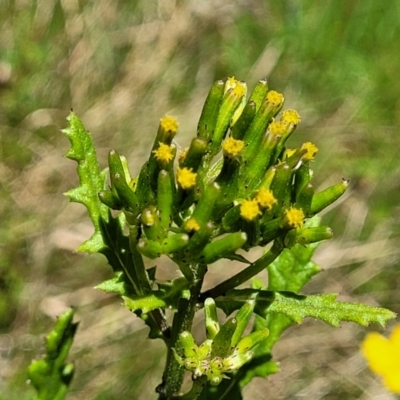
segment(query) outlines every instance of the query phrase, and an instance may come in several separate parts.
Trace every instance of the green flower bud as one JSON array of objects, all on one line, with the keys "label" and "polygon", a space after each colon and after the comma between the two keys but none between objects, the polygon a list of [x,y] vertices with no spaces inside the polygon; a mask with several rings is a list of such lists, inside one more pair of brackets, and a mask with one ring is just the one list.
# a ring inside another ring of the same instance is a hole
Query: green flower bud
[{"label": "green flower bud", "polygon": [[242,232],[236,232],[227,235],[221,239],[216,240],[206,245],[202,253],[201,258],[203,263],[210,264],[233,253],[240,248],[246,243],[247,239],[246,233]]},{"label": "green flower bud", "polygon": [[318,242],[324,240],[331,239],[333,236],[333,232],[331,228],[327,226],[319,226],[317,227],[312,227],[303,229],[297,233],[297,239],[296,237],[297,242],[304,245]]},{"label": "green flower bud", "polygon": [[[282,229],[281,222],[279,218],[273,219],[264,223],[263,218],[261,221],[260,231],[261,237],[259,245],[264,246],[269,243],[277,237]],[[266,216],[268,215],[264,215],[264,217]]]},{"label": "green flower bud", "polygon": [[115,191],[109,190],[103,190],[98,193],[98,196],[101,202],[110,208],[114,210],[121,210],[123,206],[121,201]]},{"label": "green flower bud", "polygon": [[150,204],[156,204],[154,192],[150,181],[149,168],[149,164],[148,162],[143,165],[138,178],[136,190],[135,192],[137,196],[139,201],[140,207],[144,207]]},{"label": "green flower bud", "polygon": [[155,206],[151,205],[142,210],[141,217],[141,221],[143,225],[143,230],[145,234],[146,238],[157,241],[161,241],[165,235],[165,232],[162,227],[160,223],[158,210]]},{"label": "green flower bud", "polygon": [[311,211],[311,206],[314,194],[314,189],[312,184],[308,183],[300,192],[298,196],[297,197],[296,202],[295,204],[297,208],[301,208],[304,212],[306,216],[310,216],[311,214],[310,209]]},{"label": "green flower bud", "polygon": [[283,96],[274,91],[270,91],[262,103],[247,131],[243,139],[247,145],[243,153],[243,159],[247,161],[251,160],[258,155],[258,150],[263,139],[265,131],[271,120],[279,111],[283,103]]},{"label": "green flower bud", "polygon": [[212,86],[205,102],[200,118],[198,125],[197,133],[197,137],[206,139],[207,141],[211,139],[213,135],[217,121],[218,115],[223,97],[224,96],[225,82],[221,80],[217,80]]},{"label": "green flower bud", "polygon": [[266,78],[259,80],[253,90],[252,94],[250,95],[249,102],[254,102],[256,106],[256,111],[258,111],[262,104],[268,91],[268,83]]},{"label": "green flower bud", "polygon": [[241,225],[241,204],[236,204],[225,213],[221,220],[224,231],[229,232],[237,231],[240,229]]},{"label": "green flower bud", "polygon": [[219,196],[220,196],[221,190],[220,186],[216,183],[213,183],[206,186],[193,212],[192,217],[199,223],[200,227],[207,224],[211,219],[212,214],[214,210],[214,206]]},{"label": "green flower bud", "polygon": [[189,236],[183,233],[179,233],[168,237],[161,242],[144,238],[139,241],[137,247],[140,253],[147,257],[152,259],[157,258],[161,256],[161,254],[171,254],[177,252],[181,250],[188,244],[189,240]]},{"label": "green flower bud", "polygon": [[157,193],[157,204],[159,212],[159,218],[161,227],[166,234],[172,222],[173,213],[173,209],[175,204],[175,187],[173,184],[173,178],[168,171],[164,170],[160,170],[158,178]]},{"label": "green flower bud", "polygon": [[231,129],[231,137],[237,140],[242,140],[255,115],[256,113],[256,103],[253,101],[249,101],[244,108],[242,113],[236,122]]},{"label": "green flower bud", "polygon": [[110,176],[112,185],[115,189],[119,198],[125,209],[126,209],[134,215],[139,215],[139,200],[135,193],[132,189],[128,184],[124,176],[118,173]]},{"label": "green flower bud", "polygon": [[242,100],[245,98],[246,92],[246,86],[244,83],[234,80],[233,84],[224,95],[219,111],[217,120],[211,144],[209,148],[210,152],[210,156],[215,155],[220,149],[222,141],[225,135],[236,110],[242,104]]},{"label": "green flower bud", "polygon": [[271,157],[275,148],[278,143],[280,138],[275,135],[266,135],[266,136],[258,148],[254,148],[254,154],[250,154],[242,169],[243,170],[241,179],[239,181],[239,192],[242,196],[246,193],[252,193],[252,191],[258,187],[261,182],[270,163]]},{"label": "green flower bud", "polygon": [[313,172],[309,167],[307,164],[302,163],[299,168],[296,169],[294,179],[294,198],[297,199],[299,195],[299,194],[306,185],[310,182],[312,178]]},{"label": "green flower bud", "polygon": [[278,202],[278,206],[281,207],[288,206],[290,202],[290,189],[291,177],[292,171],[290,167],[287,163],[284,162],[276,166],[276,171],[273,179],[270,188],[274,194],[274,195]]},{"label": "green flower bud", "polygon": [[212,234],[215,228],[213,224],[210,222],[202,226],[193,218],[191,218],[187,221],[186,221],[184,226],[187,232],[196,231],[190,238],[187,246],[184,250],[184,260],[188,262],[188,259],[197,259],[199,254],[204,248],[207,243],[209,243]]},{"label": "green flower bud", "polygon": [[312,200],[310,213],[315,214],[321,211],[342,196],[347,189],[349,184],[349,180],[343,179],[342,178],[342,182],[338,183],[314,195]]},{"label": "green flower bud", "polygon": [[215,301],[211,298],[207,298],[204,303],[205,322],[206,328],[207,338],[210,339],[214,339],[218,332],[219,332],[220,328],[218,320],[216,306]]},{"label": "green flower bud", "polygon": [[201,164],[202,159],[207,149],[207,140],[204,138],[194,138],[191,143],[190,148],[180,156],[179,165],[180,168],[186,168],[190,169],[195,172],[197,171]]}]

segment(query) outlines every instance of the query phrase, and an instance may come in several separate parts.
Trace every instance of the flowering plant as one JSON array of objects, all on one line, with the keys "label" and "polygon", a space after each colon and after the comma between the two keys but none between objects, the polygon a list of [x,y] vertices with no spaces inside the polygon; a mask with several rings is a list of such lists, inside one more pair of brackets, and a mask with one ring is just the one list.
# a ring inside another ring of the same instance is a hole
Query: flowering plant
[{"label": "flowering plant", "polygon": [[[114,271],[114,277],[98,285],[97,289],[120,294],[126,308],[140,317],[149,328],[149,339],[163,339],[167,348],[166,366],[158,389],[159,399],[217,399],[232,390],[239,399],[242,388],[256,376],[266,377],[278,371],[278,366],[271,358],[272,347],[287,327],[308,317],[320,319],[333,326],[339,326],[341,321],[351,321],[365,326],[371,323],[384,324],[395,315],[390,310],[336,301],[336,294],[300,295],[301,288],[321,269],[310,259],[319,242],[332,237],[332,229],[319,224],[318,213],[338,199],[347,189],[348,181],[344,180],[316,194],[313,187],[311,163],[319,149],[309,141],[296,148],[287,148],[287,142],[301,120],[296,110],[283,110],[284,95],[268,88],[267,80],[260,80],[247,100],[245,83],[231,78],[214,82],[201,114],[196,135],[188,148],[179,154],[174,140],[178,130],[178,121],[170,116],[163,117],[148,158],[136,178],[132,178],[127,160],[115,150],[109,151],[108,170],[100,172],[92,139],[77,116],[73,112],[68,116],[69,126],[64,132],[71,142],[67,157],[77,161],[80,185],[66,193],[70,200],[84,204],[87,208],[95,229],[93,236],[79,247],[79,251],[104,254]],[[220,259],[240,262],[246,267],[226,280],[203,292],[203,282],[208,270]],[[180,276],[167,282],[158,281],[156,267],[145,269],[144,258],[162,260],[161,256],[169,257],[179,268]],[[53,371],[56,362],[64,363],[66,346],[70,346],[70,341],[62,342],[76,331],[65,324],[56,328],[60,361],[57,353],[47,360],[47,369]],[[192,323],[195,313],[204,307],[207,338],[201,345],[196,344],[192,332]],[[32,364],[30,372],[32,382],[40,391],[46,383],[37,364]],[[246,252],[257,245],[265,248],[264,254],[254,262],[247,261]],[[187,394],[180,394],[185,370],[192,372],[193,385]],[[254,276],[265,269],[268,274],[268,286]],[[229,317],[221,326],[217,317],[217,307]],[[244,332],[255,314],[249,335]],[[167,316],[167,310],[173,310],[172,325]],[[246,289],[240,286],[253,278]],[[65,382],[55,373],[56,382]],[[40,399],[54,399],[43,395]]]}]

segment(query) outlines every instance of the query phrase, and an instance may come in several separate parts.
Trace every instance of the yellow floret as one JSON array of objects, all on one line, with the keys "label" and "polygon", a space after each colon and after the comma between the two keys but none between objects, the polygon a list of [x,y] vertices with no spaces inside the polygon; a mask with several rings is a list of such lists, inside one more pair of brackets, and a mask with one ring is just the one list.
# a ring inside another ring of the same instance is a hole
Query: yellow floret
[{"label": "yellow floret", "polygon": [[229,139],[226,139],[222,146],[224,151],[229,155],[233,157],[237,156],[242,150],[244,147],[244,142],[240,140],[236,140],[231,137],[227,138]]},{"label": "yellow floret", "polygon": [[238,97],[243,97],[246,93],[247,89],[245,85],[241,82],[237,81],[237,83],[233,90],[234,95]]},{"label": "yellow floret", "polygon": [[198,231],[200,228],[200,226],[196,219],[192,218],[190,218],[190,219],[186,221],[185,226],[186,230],[190,232],[191,231]]},{"label": "yellow floret", "polygon": [[282,121],[292,125],[297,125],[301,120],[299,115],[297,111],[295,110],[290,109],[288,110],[283,111],[281,118]]},{"label": "yellow floret", "polygon": [[159,145],[158,149],[154,150],[153,153],[154,153],[157,160],[167,162],[171,161],[174,158],[172,146],[167,145],[159,141]]},{"label": "yellow floret", "polygon": [[266,97],[268,102],[272,105],[274,106],[278,106],[282,104],[284,100],[284,98],[282,94],[277,92],[273,90],[272,90],[268,92]]},{"label": "yellow floret", "polygon": [[259,207],[258,202],[255,200],[247,200],[243,201],[240,207],[240,216],[248,221],[252,221],[258,216],[262,214]]},{"label": "yellow floret", "polygon": [[195,186],[197,174],[193,172],[191,168],[190,169],[185,167],[186,168],[178,168],[177,173],[177,181],[180,187],[184,189],[189,189]]},{"label": "yellow floret", "polygon": [[178,122],[176,118],[168,115],[165,115],[160,121],[160,126],[164,131],[168,132],[172,132],[176,133],[178,129]]},{"label": "yellow floret", "polygon": [[292,207],[285,212],[284,218],[287,225],[293,228],[297,228],[302,226],[305,216],[302,210]]},{"label": "yellow floret", "polygon": [[268,129],[271,134],[276,135],[282,136],[283,135],[288,131],[288,124],[282,121],[274,121],[269,124]]},{"label": "yellow floret", "polygon": [[277,199],[274,196],[271,190],[264,189],[260,189],[255,199],[260,206],[267,209],[271,209],[274,204],[277,203]]},{"label": "yellow floret", "polygon": [[310,142],[307,142],[302,145],[301,150],[305,150],[308,152],[304,155],[303,156],[303,160],[305,161],[309,161],[314,159],[315,155],[318,151],[318,149],[316,145]]}]

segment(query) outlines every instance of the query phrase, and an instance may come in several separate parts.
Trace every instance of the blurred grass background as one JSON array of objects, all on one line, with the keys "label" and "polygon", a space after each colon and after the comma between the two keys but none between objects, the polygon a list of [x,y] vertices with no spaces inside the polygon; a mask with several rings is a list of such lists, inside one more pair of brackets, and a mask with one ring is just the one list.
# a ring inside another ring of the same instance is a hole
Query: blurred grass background
[{"label": "blurred grass background", "polygon": [[[83,206],[69,203],[62,193],[78,184],[74,163],[63,156],[70,144],[59,131],[66,126],[65,118],[72,106],[93,135],[103,167],[111,146],[128,157],[134,174],[146,157],[160,117],[169,112],[180,120],[178,142],[184,146],[195,132],[202,105],[212,81],[233,75],[253,86],[257,80],[267,75],[271,87],[285,94],[286,106],[298,110],[303,119],[292,142],[313,141],[321,149],[315,163],[315,186],[323,188],[345,177],[351,179],[351,188],[345,198],[324,216],[324,222],[334,227],[335,239],[321,246],[316,258],[324,270],[305,290],[310,293],[339,291],[341,300],[361,301],[400,312],[399,274],[400,204],[400,81],[398,77],[400,69],[400,1],[312,0],[238,0],[234,1],[158,0],[141,1],[113,0],[0,0],[0,368],[0,399],[31,399],[33,393],[26,383],[26,367],[32,358],[41,356],[44,333],[49,331],[56,316],[69,306],[76,305],[80,327],[71,355],[78,368],[69,399],[155,399],[154,388],[159,382],[164,361],[164,348],[158,341],[146,341],[147,330],[115,300],[92,289],[94,285],[111,274],[104,258],[73,253],[77,246],[90,235],[91,227]],[[347,323],[337,331],[319,322],[309,321],[290,329],[274,350],[283,371],[266,381],[257,378],[245,390],[245,398],[294,399],[394,399],[368,370],[359,352],[359,345],[367,330]]]}]

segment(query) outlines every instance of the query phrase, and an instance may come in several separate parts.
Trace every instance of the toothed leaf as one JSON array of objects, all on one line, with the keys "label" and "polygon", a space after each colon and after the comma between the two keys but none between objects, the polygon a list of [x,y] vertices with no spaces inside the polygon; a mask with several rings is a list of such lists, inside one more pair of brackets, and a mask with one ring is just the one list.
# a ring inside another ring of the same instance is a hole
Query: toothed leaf
[{"label": "toothed leaf", "polygon": [[367,326],[372,323],[377,323],[384,327],[387,322],[396,317],[396,314],[389,310],[357,303],[343,302],[336,301],[337,294],[330,294],[307,296],[300,296],[292,293],[276,292],[274,301],[269,307],[267,312],[277,312],[285,315],[295,322],[300,323],[307,317],[319,319],[335,327],[339,327],[342,321],[353,322],[363,326]]},{"label": "toothed leaf", "polygon": [[170,284],[160,285],[160,290],[154,290],[147,294],[137,296],[133,295],[123,297],[125,305],[130,311],[142,310],[143,313],[147,313],[158,308],[171,308],[176,309],[178,301],[181,297],[187,296],[188,281],[184,278],[176,278]]},{"label": "toothed leaf", "polygon": [[77,170],[80,182],[80,186],[70,190],[65,194],[71,201],[83,204],[87,209],[94,226],[95,231],[92,237],[81,245],[77,250],[92,253],[100,252],[105,246],[102,237],[101,228],[102,220],[106,222],[109,220],[109,214],[108,207],[99,200],[98,193],[105,188],[105,174],[100,172],[93,141],[91,136],[75,113],[71,112],[67,119],[69,123],[68,128],[63,130],[63,132],[71,142],[71,149],[65,154],[68,158],[75,160],[78,164]]}]

